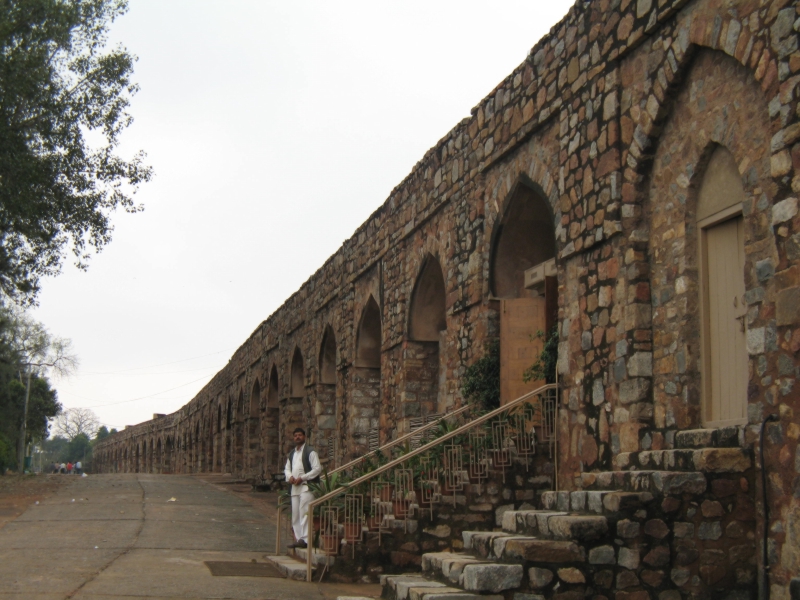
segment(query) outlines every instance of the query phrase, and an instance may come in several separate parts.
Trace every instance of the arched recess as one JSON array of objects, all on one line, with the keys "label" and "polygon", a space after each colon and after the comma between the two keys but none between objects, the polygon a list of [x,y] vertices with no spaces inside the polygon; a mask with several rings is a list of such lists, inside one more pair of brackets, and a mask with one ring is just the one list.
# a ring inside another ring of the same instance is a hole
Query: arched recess
[{"label": "arched recess", "polygon": [[324,330],[319,353],[319,382],[317,386],[317,400],[315,408],[315,428],[318,435],[316,446],[322,460],[329,469],[335,468],[339,445],[336,433],[336,361],[337,350],[335,334],[329,323]]},{"label": "arched recess", "polygon": [[320,348],[319,365],[319,377],[320,383],[328,385],[336,383],[336,342],[335,335],[331,326],[327,325],[325,328]]},{"label": "arched recess", "polygon": [[703,361],[702,375],[703,405],[703,421],[706,427],[723,427],[729,425],[744,425],[747,421],[747,390],[748,368],[747,343],[744,320],[747,316],[747,305],[745,301],[744,264],[744,219],[742,212],[745,196],[741,175],[731,152],[725,146],[716,146],[711,153],[700,187],[697,200],[697,228],[700,246],[700,290],[702,322],[701,332]]},{"label": "arched recess", "polygon": [[262,460],[262,456],[260,442],[260,417],[261,413],[260,402],[260,384],[257,377],[251,390],[247,423],[248,471],[250,477],[255,477],[261,475],[260,465]]},{"label": "arched recess", "polygon": [[176,471],[176,470],[173,464],[173,458],[174,440],[173,436],[167,436],[165,444],[165,451],[163,473],[172,473]]},{"label": "arched recess", "polygon": [[[409,312],[409,340],[405,346],[404,353],[405,366],[403,370],[405,394],[401,395],[402,403],[397,414],[404,419],[415,419],[419,422],[445,409],[444,397],[445,391],[444,371],[441,367],[443,339],[446,328],[446,298],[444,278],[440,263],[433,255],[427,254],[424,259],[412,291]],[[398,434],[410,431],[411,421],[405,420],[398,429]]]},{"label": "arched recess", "polygon": [[514,187],[504,205],[503,211],[492,232],[490,262],[490,293],[499,300],[501,379],[500,403],[506,403],[542,385],[544,381],[523,382],[523,373],[536,361],[544,342],[536,335],[540,331],[551,334],[557,321],[558,305],[556,271],[556,241],[553,211],[542,190],[533,182],[520,180]]},{"label": "arched recess", "polygon": [[240,389],[233,418],[232,442],[233,448],[233,459],[231,467],[231,473],[236,476],[241,476],[244,472],[244,392]]},{"label": "arched recess", "polygon": [[294,351],[291,365],[290,390],[290,397],[295,398],[302,398],[305,394],[305,383],[303,357],[299,347],[296,347]]},{"label": "arched recess", "polygon": [[[759,398],[759,376],[747,381],[754,368],[745,346],[748,327],[760,327],[759,321],[748,319],[748,285],[754,290],[763,285],[757,275],[757,262],[768,257],[777,262],[776,238],[769,215],[774,191],[770,146],[774,131],[766,95],[753,71],[720,50],[695,47],[675,79],[676,87],[662,111],[664,118],[657,127],[659,135],[646,182],[642,229],[647,230],[649,267],[646,279],[654,305],[650,334],[659,354],[654,356],[652,374],[645,374],[652,390],[653,416],[643,420],[638,439],[642,440],[647,426],[666,436],[665,431],[746,423],[746,397]],[[644,331],[627,331],[628,341]],[[644,449],[632,444],[622,452]],[[750,304],[750,319],[757,312]],[[627,285],[641,285],[640,281],[629,281]]]},{"label": "arched recess", "polygon": [[158,438],[156,445],[155,456],[153,472],[158,473],[162,473],[163,466],[162,461],[162,445],[161,438]]},{"label": "arched recess", "polygon": [[211,449],[212,455],[212,459],[210,471],[219,472],[223,472],[224,452],[224,445],[225,441],[224,434],[224,426],[222,400],[220,398],[217,408],[216,431],[212,435],[212,445]]},{"label": "arched recess", "polygon": [[372,369],[381,369],[381,321],[380,308],[371,294],[362,312],[358,328],[355,366]]},{"label": "arched recess", "polygon": [[351,436],[351,454],[358,455],[377,448],[380,444],[379,430],[380,422],[379,417],[381,401],[381,349],[382,333],[380,308],[374,297],[370,295],[362,310],[357,331],[355,364],[353,370],[353,381],[351,399],[349,407],[349,429]]},{"label": "arched recess", "polygon": [[279,473],[283,466],[279,457],[280,432],[282,431],[280,413],[280,391],[277,366],[273,364],[270,373],[267,388],[266,413],[262,428],[267,474]]},{"label": "arched recess", "polygon": [[228,398],[226,405],[224,420],[225,420],[223,438],[224,436],[224,462],[222,472],[225,473],[233,473],[232,464],[233,466],[233,417],[234,405],[230,398]]}]

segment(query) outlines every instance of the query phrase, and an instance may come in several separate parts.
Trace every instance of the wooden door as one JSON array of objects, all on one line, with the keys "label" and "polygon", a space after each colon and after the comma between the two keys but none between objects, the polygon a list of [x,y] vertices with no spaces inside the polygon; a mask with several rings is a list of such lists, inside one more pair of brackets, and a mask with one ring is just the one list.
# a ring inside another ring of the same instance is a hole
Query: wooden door
[{"label": "wooden door", "polygon": [[705,420],[707,426],[720,426],[745,423],[747,414],[748,357],[746,347],[745,318],[747,308],[744,302],[744,242],[743,219],[739,216],[703,230],[705,252],[704,271],[705,345],[704,376]]},{"label": "wooden door", "polygon": [[543,340],[537,339],[536,334],[538,330],[546,331],[547,323],[546,301],[544,297],[538,297],[501,300],[500,331],[500,404],[505,404],[543,385],[544,381],[523,382],[523,373],[536,361],[543,347]]}]

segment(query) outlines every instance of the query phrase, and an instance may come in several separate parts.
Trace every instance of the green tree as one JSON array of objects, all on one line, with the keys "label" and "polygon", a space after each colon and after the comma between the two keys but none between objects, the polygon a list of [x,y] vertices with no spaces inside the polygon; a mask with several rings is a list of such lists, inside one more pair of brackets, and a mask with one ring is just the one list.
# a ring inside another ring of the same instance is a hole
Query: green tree
[{"label": "green tree", "polygon": [[144,154],[140,152],[128,161],[116,154],[121,133],[133,120],[128,113],[129,99],[139,88],[130,80],[136,58],[123,47],[106,48],[108,26],[127,10],[127,0],[0,0],[0,185],[0,292],[17,301],[34,302],[42,277],[59,273],[66,251],[71,248],[79,268],[85,269],[92,254],[102,249],[111,240],[110,214],[120,207],[131,213],[142,209],[131,199],[139,184],[150,180],[153,171],[143,163]]},{"label": "green tree", "polygon": [[20,310],[0,307],[0,386],[0,414],[3,422],[11,426],[15,424],[19,429],[16,437],[18,465],[22,467],[26,445],[32,441],[44,438],[48,432],[47,424],[39,421],[29,424],[29,416],[45,420],[60,413],[61,407],[46,378],[46,373],[51,372],[58,376],[69,375],[77,366],[77,358],[72,354],[70,341],[52,336],[45,327]]}]

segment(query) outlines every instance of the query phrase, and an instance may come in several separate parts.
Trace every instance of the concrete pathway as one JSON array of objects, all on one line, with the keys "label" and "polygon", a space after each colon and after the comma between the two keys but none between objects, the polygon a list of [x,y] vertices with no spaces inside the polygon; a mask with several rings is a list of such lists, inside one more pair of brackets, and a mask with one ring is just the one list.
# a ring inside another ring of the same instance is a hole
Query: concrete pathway
[{"label": "concrete pathway", "polygon": [[245,577],[213,577],[203,562],[208,560],[265,562],[265,555],[275,552],[275,525],[250,504],[218,486],[191,476],[126,474],[78,477],[51,496],[0,529],[0,600],[98,600],[151,598],[200,599],[212,598],[298,600],[322,600],[342,595],[378,596],[379,588],[373,585],[312,584],[275,578]]}]

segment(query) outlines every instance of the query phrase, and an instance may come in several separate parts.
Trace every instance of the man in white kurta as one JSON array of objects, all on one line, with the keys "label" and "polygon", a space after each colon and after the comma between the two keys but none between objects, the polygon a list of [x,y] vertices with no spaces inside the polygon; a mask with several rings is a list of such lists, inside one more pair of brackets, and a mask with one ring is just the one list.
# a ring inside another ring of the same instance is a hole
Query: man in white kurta
[{"label": "man in white kurta", "polygon": [[[322,468],[316,451],[310,448],[306,449],[305,444],[306,437],[304,430],[298,428],[293,431],[293,436],[296,448],[288,457],[285,468],[285,479],[291,485],[292,519],[292,525],[296,541],[288,547],[306,548],[308,544],[308,507],[314,497],[308,488],[307,482],[317,479],[322,472]],[[304,453],[308,463],[304,464]]]}]

